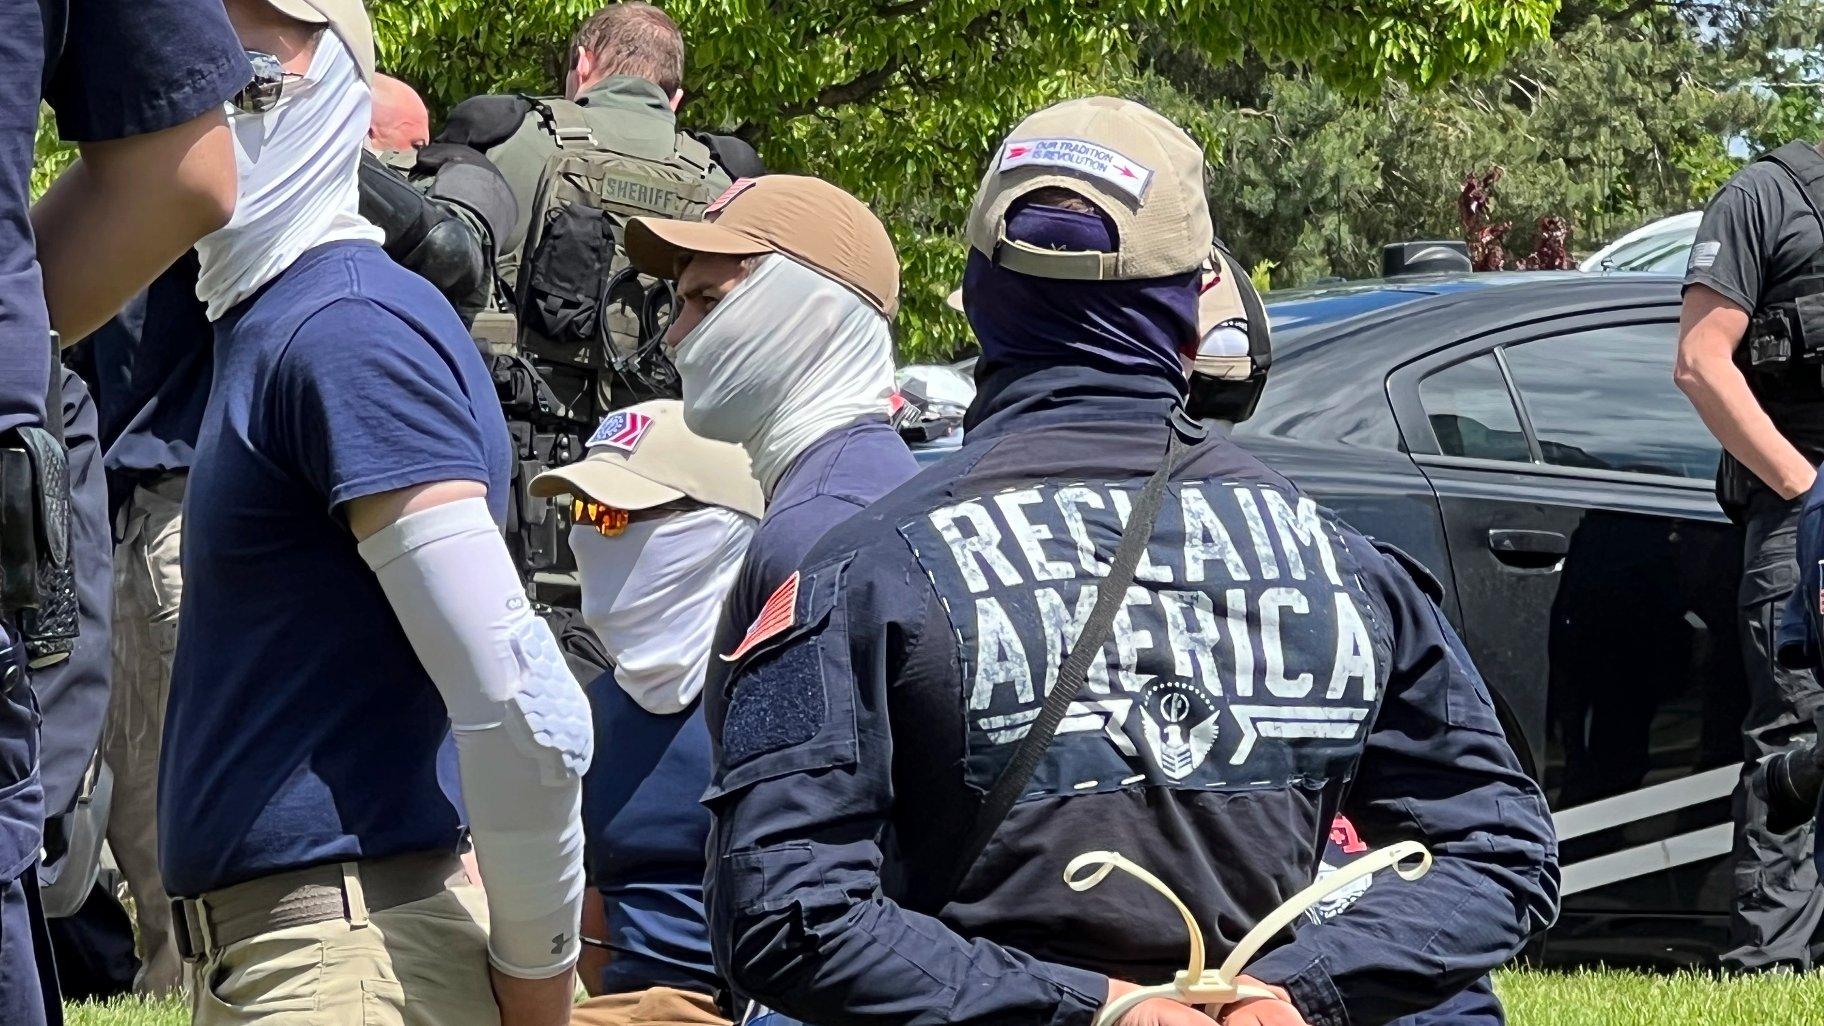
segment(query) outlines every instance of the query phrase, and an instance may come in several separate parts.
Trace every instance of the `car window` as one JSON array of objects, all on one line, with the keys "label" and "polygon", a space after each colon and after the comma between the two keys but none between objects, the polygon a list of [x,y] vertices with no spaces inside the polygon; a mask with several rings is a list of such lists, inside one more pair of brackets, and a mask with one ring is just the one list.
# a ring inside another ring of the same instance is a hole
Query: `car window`
[{"label": "car window", "polygon": [[1503,374],[1493,354],[1485,354],[1434,373],[1420,382],[1420,400],[1437,440],[1440,453],[1452,456],[1518,462],[1530,462],[1530,453]]},{"label": "car window", "polygon": [[1666,322],[1598,328],[1510,346],[1504,351],[1508,369],[1529,416],[1546,464],[1704,479],[1715,475],[1721,450],[1672,380],[1677,325]]}]

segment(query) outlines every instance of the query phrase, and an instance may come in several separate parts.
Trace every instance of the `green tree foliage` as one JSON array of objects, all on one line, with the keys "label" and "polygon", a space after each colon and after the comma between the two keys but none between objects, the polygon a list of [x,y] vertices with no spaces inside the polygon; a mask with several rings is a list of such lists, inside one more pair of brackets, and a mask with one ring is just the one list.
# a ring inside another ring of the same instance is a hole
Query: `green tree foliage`
[{"label": "green tree foliage", "polygon": [[1559,214],[1573,222],[1575,247],[1584,251],[1658,216],[1696,208],[1742,163],[1738,151],[1819,133],[1815,90],[1759,86],[1780,69],[1793,81],[1815,72],[1816,51],[1788,47],[1784,28],[1809,13],[1814,27],[1824,15],[1816,0],[1784,0],[1761,6],[1764,18],[1723,28],[1692,22],[1676,11],[1616,14],[1589,3],[1579,25],[1557,24],[1551,39],[1517,51],[1496,75],[1467,77],[1427,92],[1394,82],[1372,98],[1352,97],[1295,70],[1215,66],[1163,40],[1144,53],[1141,96],[1197,134],[1213,154],[1211,188],[1220,231],[1245,259],[1273,261],[1276,286],[1332,275],[1375,274],[1382,243],[1422,237],[1461,238],[1456,201],[1466,175],[1499,165],[1507,170],[1496,191],[1496,220],[1515,223],[1506,248],[1514,256],[1531,252],[1539,218]]},{"label": "green tree foliage", "polygon": [[[1168,26],[1178,44],[1215,65],[1255,53],[1316,74],[1342,94],[1374,93],[1391,80],[1419,87],[1498,68],[1512,50],[1545,37],[1558,0],[1110,0],[799,0],[762,4],[747,0],[669,0],[662,5],[682,23],[689,46],[687,122],[739,134],[754,142],[772,168],[829,177],[873,205],[894,232],[905,267],[906,309],[901,318],[902,343],[910,356],[944,352],[961,341],[965,329],[942,301],[960,277],[963,252],[957,233],[990,147],[1025,113],[1071,94],[1122,88],[1130,81],[1146,26]],[[384,67],[414,83],[438,108],[486,91],[552,91],[560,80],[568,36],[600,0],[550,0],[505,14],[500,0],[371,0]]]},{"label": "green tree foliage", "polygon": [[34,162],[31,183],[32,197],[37,198],[58,174],[74,160],[75,154],[74,148],[60,143],[50,113],[47,107],[42,113],[36,133]]}]

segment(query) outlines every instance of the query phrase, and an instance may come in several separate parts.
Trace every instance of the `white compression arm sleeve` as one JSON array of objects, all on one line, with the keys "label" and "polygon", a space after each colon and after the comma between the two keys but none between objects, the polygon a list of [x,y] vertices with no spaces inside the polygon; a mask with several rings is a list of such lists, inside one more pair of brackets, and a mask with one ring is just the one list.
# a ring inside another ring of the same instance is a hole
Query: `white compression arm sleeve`
[{"label": "white compression arm sleeve", "polygon": [[490,958],[499,971],[526,979],[548,978],[573,965],[580,950],[579,918],[585,885],[580,810],[581,778],[592,756],[592,720],[586,698],[567,666],[547,625],[533,614],[504,543],[482,499],[471,498],[410,514],[359,544],[412,645],[449,710],[458,755],[462,790],[491,913]]}]

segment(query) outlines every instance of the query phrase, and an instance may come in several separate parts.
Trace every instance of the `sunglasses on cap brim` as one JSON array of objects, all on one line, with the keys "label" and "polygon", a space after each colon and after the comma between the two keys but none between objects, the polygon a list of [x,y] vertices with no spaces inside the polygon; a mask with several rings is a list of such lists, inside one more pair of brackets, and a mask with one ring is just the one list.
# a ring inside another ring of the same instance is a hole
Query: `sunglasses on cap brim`
[{"label": "sunglasses on cap brim", "polygon": [[632,522],[636,519],[665,514],[686,512],[703,508],[703,504],[687,499],[682,499],[637,511],[630,511],[606,504],[573,497],[571,503],[571,519],[574,524],[592,527],[605,537],[615,537],[625,532]]},{"label": "sunglasses on cap brim", "polygon": [[302,80],[303,75],[285,71],[278,57],[262,51],[246,50],[245,54],[252,69],[252,79],[228,101],[237,111],[250,114],[263,114],[275,108],[285,94],[287,85]]}]

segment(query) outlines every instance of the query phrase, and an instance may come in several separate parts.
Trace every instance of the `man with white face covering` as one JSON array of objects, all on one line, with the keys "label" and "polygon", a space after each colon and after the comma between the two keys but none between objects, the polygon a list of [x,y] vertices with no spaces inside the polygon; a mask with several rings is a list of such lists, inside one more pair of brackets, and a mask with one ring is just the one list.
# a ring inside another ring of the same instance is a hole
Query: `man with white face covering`
[{"label": "man with white face covering", "polygon": [[[231,111],[242,199],[229,225],[201,241],[198,291],[215,329],[213,382],[186,497],[185,589],[159,778],[160,856],[180,952],[196,964],[195,1023],[560,1026],[568,1020],[583,882],[579,782],[592,753],[587,706],[547,627],[532,614],[498,529],[507,501],[510,443],[488,371],[451,307],[428,283],[388,260],[378,230],[358,214],[357,167],[370,119],[373,32],[359,0],[229,0],[228,13],[255,67],[256,84]],[[467,821],[438,781],[437,757],[453,730]],[[486,900],[459,864],[466,828],[487,884]]]},{"label": "man with white face covering", "polygon": [[678,401],[651,401],[614,412],[593,433],[585,460],[538,476],[530,487],[536,497],[570,497],[573,514],[570,543],[578,561],[584,619],[601,641],[614,667],[588,686],[600,752],[584,781],[583,810],[592,896],[583,923],[590,944],[579,967],[593,998],[575,1010],[572,1022],[589,1026],[704,1026],[724,1022],[713,995],[725,987],[714,966],[701,902],[710,817],[699,801],[710,780],[709,742],[699,698],[711,660],[715,626],[765,503],[742,448],[691,434]]},{"label": "man with white face covering", "polygon": [[682,306],[666,340],[681,378],[685,421],[699,435],[743,445],[767,496],[767,509],[728,601],[708,685],[717,688],[734,656],[779,629],[778,617],[762,617],[763,610],[790,605],[797,564],[822,535],[916,473],[918,465],[886,419],[895,382],[890,321],[898,306],[899,265],[892,243],[877,217],[855,197],[818,178],[776,175],[738,181],[709,208],[702,222],[635,217],[626,229],[628,257],[642,272],[676,280]]}]

